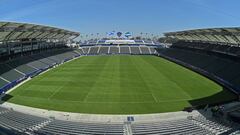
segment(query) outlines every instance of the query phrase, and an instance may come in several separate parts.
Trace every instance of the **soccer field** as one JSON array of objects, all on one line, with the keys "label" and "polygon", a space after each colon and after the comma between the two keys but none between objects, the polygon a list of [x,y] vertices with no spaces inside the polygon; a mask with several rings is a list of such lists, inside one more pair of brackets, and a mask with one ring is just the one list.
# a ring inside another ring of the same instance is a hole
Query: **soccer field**
[{"label": "soccer field", "polygon": [[[7,101],[13,103],[52,110],[83,113],[104,114],[135,114],[154,113],[178,111],[186,107],[203,103],[201,99],[204,98],[206,103],[210,103],[230,100],[234,98],[233,94],[225,90],[220,86],[214,82],[190,70],[162,58],[154,56],[143,56],[119,55],[117,56],[85,56],[62,65],[32,79],[19,87],[10,93],[12,97]],[[213,99],[209,97],[215,97]]]}]

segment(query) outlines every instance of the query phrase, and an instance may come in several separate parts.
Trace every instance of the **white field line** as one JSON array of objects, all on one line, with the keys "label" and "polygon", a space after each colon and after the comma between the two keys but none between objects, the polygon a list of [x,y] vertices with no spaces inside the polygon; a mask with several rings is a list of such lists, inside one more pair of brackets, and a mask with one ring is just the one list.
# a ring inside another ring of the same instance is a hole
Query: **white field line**
[{"label": "white field line", "polygon": [[159,102],[152,92],[151,93],[152,97],[154,98],[155,102]]},{"label": "white field line", "polygon": [[[84,103],[88,103],[86,102],[89,97],[90,94],[88,94],[92,91],[91,90],[89,91],[88,92],[84,99]],[[75,101],[74,100],[74,102],[75,102]]]},{"label": "white field line", "polygon": [[54,91],[54,93],[49,96],[48,99],[49,100],[61,90],[65,85],[60,86],[62,87],[56,88],[58,89]]}]

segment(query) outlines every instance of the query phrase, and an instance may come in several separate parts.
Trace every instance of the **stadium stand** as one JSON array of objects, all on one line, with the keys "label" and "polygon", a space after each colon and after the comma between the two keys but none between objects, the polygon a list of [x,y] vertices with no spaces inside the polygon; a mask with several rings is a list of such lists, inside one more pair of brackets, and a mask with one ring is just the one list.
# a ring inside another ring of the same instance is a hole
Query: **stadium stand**
[{"label": "stadium stand", "polygon": [[98,53],[99,47],[93,47],[89,48],[90,50],[88,54],[93,55],[99,54]]},{"label": "stadium stand", "polygon": [[[142,46],[136,45],[132,46],[132,45],[127,46],[127,45],[120,46],[116,46],[108,45],[110,46],[103,45],[105,46],[94,46],[82,47],[78,50],[77,51],[86,55],[94,55],[111,54],[126,54],[139,55],[144,54],[142,55],[155,54],[156,52],[155,48],[158,48],[158,46],[151,47],[147,46]],[[79,51],[81,50],[82,52]],[[86,53],[83,53],[84,52]]]},{"label": "stadium stand", "polygon": [[80,52],[81,55],[84,55],[85,54],[83,50],[84,49],[79,49],[78,52]]},{"label": "stadium stand", "polygon": [[7,66],[3,64],[1,64],[0,67],[1,71],[0,69],[0,74],[2,74],[10,70],[10,67]]},{"label": "stadium stand", "polygon": [[97,41],[90,41],[86,44],[92,45],[96,45],[97,43]]},{"label": "stadium stand", "polygon": [[133,135],[137,135],[152,134],[189,134],[197,134],[201,135],[210,134],[210,132],[196,125],[191,121],[187,119],[181,119],[179,120],[175,120],[162,122],[148,123],[132,124],[132,127]]},{"label": "stadium stand", "polygon": [[239,28],[212,28],[208,29],[201,29],[184,31],[165,33],[165,37],[170,37],[175,38],[181,42],[178,42],[179,45],[185,47],[194,48],[211,51],[230,55],[232,54],[236,56],[237,52],[239,52],[239,48],[238,48],[240,41],[239,34],[238,36],[239,30]]},{"label": "stadium stand", "polygon": [[34,133],[47,134],[70,134],[68,133],[75,134],[90,134],[115,135],[123,134],[123,124],[113,124],[95,123],[90,123],[76,122],[64,121],[58,120],[54,120],[47,125],[42,128],[36,132]]},{"label": "stadium stand", "polygon": [[[0,47],[2,51],[0,53],[1,58],[0,71],[0,93],[5,92],[22,81],[29,77],[35,76],[35,75],[57,64],[60,64],[75,57],[80,56],[71,49],[67,49],[65,41],[68,39],[72,39],[80,35],[78,33],[69,31],[52,27],[45,26],[39,25],[22,23],[6,22],[0,22],[0,41],[5,41],[0,43]],[[54,41],[51,41],[52,38]]]},{"label": "stadium stand", "polygon": [[144,44],[154,44],[152,40],[144,40],[144,42],[143,40]]},{"label": "stadium stand", "polygon": [[24,77],[24,74],[17,71],[13,69],[1,75],[1,77],[11,82],[16,81],[16,80]]},{"label": "stadium stand", "polygon": [[207,118],[202,116],[190,116],[185,118],[181,118],[173,120],[166,120],[159,122],[144,122],[122,123],[101,123],[79,122],[67,121],[59,120],[52,118],[44,118],[27,114],[22,113],[0,107],[0,126],[4,128],[8,129],[16,134],[34,134],[43,135],[54,134],[58,135],[63,134],[90,134],[107,135],[105,134],[114,135],[120,135],[126,132],[125,125],[130,127],[131,134],[135,135],[156,134],[199,134],[203,135],[208,134],[223,134],[239,132],[239,125],[235,123],[231,123],[221,122],[217,119],[211,118]]},{"label": "stadium stand", "polygon": [[[118,46],[94,46],[91,44],[101,44],[102,41],[90,41],[91,46],[83,46],[78,49],[69,49],[65,47],[65,40],[69,40],[78,36],[78,33],[52,27],[37,25],[20,23],[4,22],[0,22],[0,39],[5,41],[10,39],[16,42],[0,44],[0,56],[2,57],[0,67],[0,93],[4,93],[8,90],[29,77],[33,77],[46,70],[82,55],[115,54],[155,54],[191,68],[209,76],[228,87],[236,93],[240,94],[240,74],[239,70],[240,66],[239,60],[240,52],[239,46],[240,40],[239,36],[233,34],[237,31],[229,28],[223,29],[210,29],[187,31],[180,32],[166,33],[165,36],[170,36],[179,40],[169,48],[162,48],[139,45],[133,46],[128,45]],[[0,130],[12,134],[37,134],[41,135],[50,134],[94,134],[105,135],[124,134],[127,126],[132,134],[140,135],[151,134],[235,134],[239,133],[239,125],[235,123],[229,123],[212,117],[198,116],[194,116],[178,119],[154,122],[112,123],[97,123],[65,121],[51,118],[45,118],[31,115],[0,107]],[[153,41],[138,41],[134,41],[139,44],[153,44]],[[49,39],[59,40],[59,43],[53,42],[48,42]],[[26,45],[19,46],[19,44],[27,42]],[[1,32],[7,32],[7,34],[1,34]],[[40,38],[42,41],[35,41]],[[10,50],[6,47],[10,45]],[[3,35],[9,35],[8,37]]]},{"label": "stadium stand", "polygon": [[99,54],[108,54],[109,52],[109,47],[100,47]]},{"label": "stadium stand", "polygon": [[15,68],[15,69],[20,72],[25,74],[26,75],[34,72],[35,70],[35,69],[27,65],[21,65]]},{"label": "stadium stand", "polygon": [[1,88],[8,84],[8,83],[4,78],[4,81],[1,77],[0,79],[0,88]]},{"label": "stadium stand", "polygon": [[32,67],[37,70],[44,69],[48,67],[48,65],[40,61],[34,61],[27,64],[27,65],[31,67]]},{"label": "stadium stand", "polygon": [[35,124],[35,126],[45,122],[49,119],[47,119],[43,118],[29,115],[24,114],[12,111],[10,111],[6,113],[2,113],[0,116],[1,121],[1,125],[4,127],[7,127],[18,131],[23,132],[27,130],[31,130],[31,129]]},{"label": "stadium stand", "polygon": [[136,44],[144,44],[143,40],[134,40]]},{"label": "stadium stand", "polygon": [[82,49],[84,53],[84,54],[88,54],[90,49],[89,47],[83,47]]},{"label": "stadium stand", "polygon": [[119,47],[110,47],[110,54],[119,54]]},{"label": "stadium stand", "polygon": [[175,59],[190,65],[194,67],[205,71],[210,75],[215,77],[216,78],[221,78],[221,83],[228,85],[234,89],[235,91],[233,92],[239,92],[240,85],[239,82],[236,81],[240,73],[238,70],[240,67],[239,63],[226,59],[211,55],[200,53],[202,54],[188,50],[179,49],[173,48],[169,48],[171,49],[158,50],[159,53],[164,55],[165,56]]},{"label": "stadium stand", "polygon": [[150,53],[152,54],[156,54],[156,49],[152,47],[148,48],[150,49]]},{"label": "stadium stand", "polygon": [[[5,91],[19,83],[26,78],[34,76],[47,69],[54,66],[55,65],[60,64],[64,62],[72,59],[79,56],[79,54],[78,54],[72,50],[68,50],[68,52],[61,53],[63,52],[58,50],[56,52],[51,54],[54,56],[50,56],[48,53],[46,57],[46,55],[41,53],[30,56],[26,56],[19,58],[15,60],[8,61],[0,65],[1,72],[0,77],[0,86],[1,92]],[[21,61],[23,62],[18,62]],[[5,87],[7,88],[2,88]]]},{"label": "stadium stand", "polygon": [[130,48],[127,46],[123,46],[121,47],[120,48],[120,53],[123,54],[130,54]]},{"label": "stadium stand", "polygon": [[130,47],[131,53],[132,54],[141,54],[139,48],[140,47]]},{"label": "stadium stand", "polygon": [[218,80],[223,84],[228,86],[236,93],[240,93],[240,86],[239,77],[240,73],[238,69],[240,68],[239,54],[240,50],[238,46],[239,46],[240,42],[238,34],[240,32],[238,28],[214,28],[212,29],[201,29],[184,31],[176,32],[165,33],[165,36],[177,39],[177,42],[172,43],[169,49],[158,49],[158,52],[163,55],[176,60],[192,66],[196,69],[197,68],[202,70],[206,72]]},{"label": "stadium stand", "polygon": [[140,46],[141,53],[144,54],[150,54],[150,49],[148,47],[144,47]]},{"label": "stadium stand", "polygon": [[111,135],[118,134],[123,134],[123,124],[117,124],[119,123],[113,124],[114,123],[109,124],[99,123],[93,123],[75,122],[58,120],[39,117],[21,113],[16,111],[10,110],[0,107],[0,126],[12,130],[17,134],[18,133],[32,133],[44,135],[49,134],[96,134],[103,135],[107,134]]},{"label": "stadium stand", "polygon": [[[16,85],[26,78],[34,76],[54,65],[59,64],[63,61],[69,60],[77,56],[77,54],[73,53],[64,53],[56,56],[56,58],[62,59],[61,60],[61,62],[57,63],[59,62],[53,61],[50,57],[44,58],[41,57],[45,57],[41,54],[40,54],[32,56],[27,56],[20,58],[19,58],[16,60],[12,60],[1,64],[1,71],[6,73],[1,73],[0,78],[0,92],[4,92]],[[21,62],[18,61],[25,61],[24,64]],[[33,57],[34,59],[30,59]],[[26,61],[24,60],[29,59]],[[10,65],[12,66],[7,66]]]},{"label": "stadium stand", "polygon": [[96,43],[101,44],[105,44],[106,40],[98,40],[98,42]]}]

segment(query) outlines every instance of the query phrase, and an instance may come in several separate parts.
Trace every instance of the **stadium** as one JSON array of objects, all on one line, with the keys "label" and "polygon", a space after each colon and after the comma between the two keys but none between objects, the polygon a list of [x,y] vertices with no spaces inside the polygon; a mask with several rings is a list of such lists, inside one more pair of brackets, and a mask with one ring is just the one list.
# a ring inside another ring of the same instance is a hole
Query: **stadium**
[{"label": "stadium", "polygon": [[14,0],[2,0],[0,6],[0,135],[240,135],[240,129],[240,22],[238,1],[197,0],[167,1],[140,0],[136,1],[123,0],[119,1],[106,0],[102,1],[92,0],[65,1],[53,0],[26,0],[22,1]]},{"label": "stadium", "polygon": [[[161,43],[134,39],[103,39],[76,45],[68,42],[81,35],[80,33],[52,27],[26,23],[0,22],[1,54],[1,70],[0,83],[1,91],[0,126],[3,133],[16,134],[180,134],[233,134],[239,132],[239,126],[236,120],[240,118],[238,101],[239,95],[239,54],[240,28],[218,28],[200,29],[165,33]],[[208,114],[216,107],[221,108],[212,112],[216,117]],[[224,105],[224,110],[220,107]]]}]

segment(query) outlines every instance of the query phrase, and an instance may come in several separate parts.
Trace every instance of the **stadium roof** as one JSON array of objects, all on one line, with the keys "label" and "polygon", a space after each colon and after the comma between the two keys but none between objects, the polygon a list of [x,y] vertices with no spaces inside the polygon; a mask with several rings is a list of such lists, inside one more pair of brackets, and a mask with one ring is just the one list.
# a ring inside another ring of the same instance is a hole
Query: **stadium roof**
[{"label": "stadium roof", "polygon": [[202,29],[190,30],[174,32],[165,33],[164,35],[168,37],[176,38],[179,40],[190,41],[205,42],[210,43],[214,43],[230,45],[235,45],[239,46],[240,44],[240,27],[235,27],[237,28],[216,28]]},{"label": "stadium roof", "polygon": [[47,26],[32,24],[25,23],[7,22],[0,22],[0,42],[7,41],[12,41],[24,39],[37,39],[41,40],[56,39],[61,40],[72,39],[78,37],[80,34],[78,32],[74,32],[62,29]]}]

